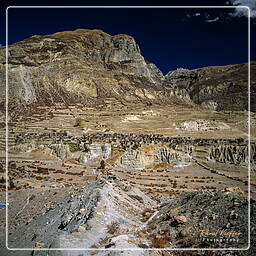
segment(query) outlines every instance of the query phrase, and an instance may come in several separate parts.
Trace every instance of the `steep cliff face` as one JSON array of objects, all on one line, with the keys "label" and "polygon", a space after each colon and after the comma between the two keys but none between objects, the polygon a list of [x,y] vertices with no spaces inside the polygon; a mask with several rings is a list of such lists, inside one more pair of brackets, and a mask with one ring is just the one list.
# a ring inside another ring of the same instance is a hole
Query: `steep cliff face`
[{"label": "steep cliff face", "polygon": [[[166,75],[164,83],[167,87],[183,89],[188,93],[190,97],[196,104],[200,104],[202,107],[214,110],[240,110],[248,109],[248,64],[236,64],[238,65],[218,66],[206,67],[192,70],[184,69],[179,69],[170,72]],[[256,80],[254,75],[256,72],[256,62],[251,62],[251,74],[252,74],[250,83],[251,87],[251,111],[256,111]]]},{"label": "steep cliff face", "polygon": [[[126,101],[153,101],[168,100],[171,98],[177,98],[172,92],[172,90],[163,90],[161,83],[164,78],[161,72],[154,64],[146,62],[141,54],[138,46],[133,38],[123,34],[112,36],[100,30],[93,30],[79,29],[74,31],[60,32],[51,35],[43,36],[35,36],[9,46],[8,69],[9,101],[9,106],[10,112],[17,111],[17,107],[21,108],[32,104],[49,105],[59,102],[67,104],[78,102],[82,103],[91,104],[96,103],[96,99],[104,103],[104,98],[115,98]],[[2,78],[0,87],[3,94],[5,89],[5,48],[0,48],[0,74]],[[0,103],[3,108],[4,99],[1,99]]]}]

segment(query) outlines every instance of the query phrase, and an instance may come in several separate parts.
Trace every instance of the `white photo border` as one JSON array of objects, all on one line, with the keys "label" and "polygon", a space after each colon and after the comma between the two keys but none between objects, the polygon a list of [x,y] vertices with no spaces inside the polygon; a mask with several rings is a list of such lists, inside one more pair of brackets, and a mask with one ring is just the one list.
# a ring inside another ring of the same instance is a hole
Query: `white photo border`
[{"label": "white photo border", "polygon": [[[6,110],[5,114],[6,128],[6,152],[5,157],[6,161],[5,165],[6,169],[6,249],[13,251],[108,251],[125,251],[123,250],[140,251],[144,250],[151,251],[233,251],[247,251],[250,247],[250,215],[251,217],[250,208],[250,173],[251,167],[250,160],[251,156],[250,143],[250,112],[251,108],[250,99],[250,58],[251,46],[250,42],[251,38],[250,33],[250,8],[247,6],[8,6],[6,9],[6,96]],[[183,9],[187,8],[196,9],[205,9],[209,8],[210,9],[214,8],[219,9],[247,9],[248,13],[248,199],[248,243],[247,247],[243,248],[235,248],[231,247],[227,248],[117,248],[113,249],[109,248],[10,248],[8,245],[8,204],[9,206],[8,197],[8,133],[8,122],[9,118],[8,113],[8,10],[16,8],[46,8],[44,9],[53,8],[72,8],[70,9],[81,8],[96,9],[105,8],[109,9],[114,8],[127,8],[134,9],[153,8],[157,9],[166,8],[170,8],[174,9],[176,8]]]}]

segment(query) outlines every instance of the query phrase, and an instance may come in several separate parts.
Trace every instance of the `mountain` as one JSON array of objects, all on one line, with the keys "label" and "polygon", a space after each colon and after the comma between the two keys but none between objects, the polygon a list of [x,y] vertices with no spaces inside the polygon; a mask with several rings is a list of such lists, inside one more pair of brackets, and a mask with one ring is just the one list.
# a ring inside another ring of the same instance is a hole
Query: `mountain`
[{"label": "mountain", "polygon": [[[12,115],[18,112],[22,113],[24,109],[28,110],[38,105],[46,106],[61,103],[68,105],[79,103],[86,105],[106,105],[109,99],[126,104],[140,103],[145,104],[166,104],[170,103],[192,105],[197,104],[219,110],[226,109],[247,109],[247,68],[246,64],[217,67],[210,67],[193,70],[180,70],[169,72],[166,76],[152,63],[147,62],[141,54],[139,47],[132,36],[121,34],[112,36],[100,30],[77,29],[73,31],[58,32],[50,35],[41,36],[37,35],[13,44],[9,46],[8,57],[9,113]],[[5,92],[5,72],[6,68],[5,47],[1,47],[0,52],[0,74],[1,80],[0,91],[3,96]],[[4,109],[5,101],[4,96],[0,101],[0,108]],[[255,78],[252,87],[253,96],[255,93]],[[251,69],[255,70],[256,66],[253,62]]]},{"label": "mountain", "polygon": [[[171,86],[173,88],[185,89],[188,93],[193,102],[207,108],[214,110],[239,110],[248,109],[248,99],[249,95],[248,86],[248,65],[247,64],[241,64],[222,66],[214,66],[201,68],[192,70],[180,69],[172,71],[167,74],[164,82],[167,86]],[[256,81],[255,77],[256,71],[256,63],[251,61],[251,84],[250,82],[251,89],[250,93],[251,103],[251,111],[256,112]]]},{"label": "mountain", "polygon": [[[137,102],[141,100],[145,102],[157,100],[169,101],[172,97],[172,90],[164,89],[161,85],[164,77],[160,70],[153,64],[146,62],[141,54],[138,46],[133,38],[127,35],[118,35],[112,36],[100,30],[93,30],[80,29],[73,31],[61,32],[45,36],[33,36],[23,41],[14,44],[9,47],[9,55],[8,59],[9,65],[9,95],[10,111],[30,105],[36,104],[43,105],[50,105],[60,101],[69,104],[78,102],[88,104],[98,102],[104,103],[104,99],[109,98],[115,98],[122,101],[133,101]],[[1,77],[4,78],[5,74],[5,49],[1,47]],[[5,87],[4,79],[1,79],[1,93]],[[1,103],[2,107],[4,103],[2,99]],[[189,99],[188,95],[184,95]]]}]

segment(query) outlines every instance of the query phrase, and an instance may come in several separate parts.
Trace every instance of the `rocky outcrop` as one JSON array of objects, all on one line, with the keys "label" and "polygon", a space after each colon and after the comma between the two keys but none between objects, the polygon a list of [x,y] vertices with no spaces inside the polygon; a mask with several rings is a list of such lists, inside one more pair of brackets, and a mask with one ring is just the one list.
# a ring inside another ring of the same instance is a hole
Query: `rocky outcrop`
[{"label": "rocky outcrop", "polygon": [[[248,145],[229,145],[221,144],[219,145],[214,145],[209,148],[209,160],[216,161],[222,163],[226,163],[230,164],[248,166],[248,162],[249,154]],[[255,144],[251,144],[250,149],[250,155],[251,169],[255,171],[256,169],[255,162],[256,164],[256,158],[255,160],[256,153],[256,149]]]},{"label": "rocky outcrop", "polygon": [[[10,150],[25,152],[38,148],[50,148],[59,157],[63,160],[71,156],[78,158],[80,163],[87,163],[96,159],[108,159],[111,155],[113,150],[125,152],[119,159],[119,164],[126,168],[141,168],[159,163],[165,163],[186,162],[195,152],[197,147],[203,147],[205,154],[205,158],[214,161],[231,164],[248,166],[248,148],[247,141],[241,138],[233,139],[208,139],[204,138],[194,139],[190,137],[169,137],[161,135],[146,134],[134,135],[136,134],[102,133],[89,134],[81,137],[76,137],[70,136],[62,132],[58,133],[31,134],[19,135],[16,138],[16,145]],[[252,170],[255,169],[256,157],[256,147],[254,142],[251,142],[250,152],[251,158]],[[62,143],[55,143],[58,141],[62,141]]]},{"label": "rocky outcrop", "polygon": [[109,144],[92,144],[85,146],[85,152],[80,153],[79,162],[85,164],[96,159],[99,160],[103,159],[104,160],[109,158],[111,154],[111,145]]},{"label": "rocky outcrop", "polygon": [[162,147],[156,147],[155,149],[151,149],[146,151],[136,150],[129,150],[121,157],[120,158],[117,164],[119,166],[126,169],[133,169],[137,168],[140,169],[152,167],[158,164],[164,163],[167,164],[171,164],[179,163],[185,161],[185,155],[183,152],[179,152],[174,150]]},{"label": "rocky outcrop", "polygon": [[66,144],[62,144],[63,143],[59,144],[53,144],[50,146],[53,150],[53,151],[57,156],[58,157],[62,160],[64,160],[70,157],[71,153],[70,155],[70,150],[68,145]]},{"label": "rocky outcrop", "polygon": [[[219,66],[215,66],[202,68],[191,70],[181,68],[170,72],[165,77],[164,84],[168,87],[175,89],[177,88],[186,90],[193,102],[200,105],[205,108],[213,110],[243,110],[248,109],[248,64],[238,64],[237,65]],[[251,111],[256,111],[256,79],[254,74],[256,73],[256,62],[251,62],[251,74],[252,74],[250,83],[251,87]]]},{"label": "rocky outcrop", "polygon": [[[102,178],[96,181],[84,188],[78,188],[69,192],[58,204],[54,205],[30,221],[30,227],[29,231],[26,224],[19,225],[17,232],[24,233],[24,236],[17,236],[16,232],[10,235],[16,239],[11,239],[9,247],[44,248],[71,248],[78,248],[85,249],[82,255],[92,255],[86,252],[86,248],[97,248],[101,249],[110,248],[126,248],[131,247],[138,248],[135,230],[143,224],[140,219],[142,212],[148,208],[156,207],[157,203],[138,189],[126,185],[120,181]],[[32,255],[49,255],[47,251],[35,251]],[[23,256],[27,255],[26,252],[18,254]],[[14,252],[7,255],[19,255]],[[70,252],[64,253],[60,255],[68,255]],[[55,254],[53,250],[50,255],[59,255]],[[125,234],[125,237],[120,236]]]},{"label": "rocky outcrop", "polygon": [[[144,231],[149,233],[152,240],[152,246],[159,248],[174,246],[182,248],[205,248],[209,247],[214,248],[223,248],[227,247],[246,248],[248,244],[248,204],[247,199],[237,193],[223,192],[212,193],[207,191],[200,191],[198,192],[186,192],[174,198],[168,203],[159,209],[159,211],[150,221]],[[252,201],[251,208],[254,213],[255,210],[255,201]],[[251,219],[253,227],[255,225],[255,216]]]}]

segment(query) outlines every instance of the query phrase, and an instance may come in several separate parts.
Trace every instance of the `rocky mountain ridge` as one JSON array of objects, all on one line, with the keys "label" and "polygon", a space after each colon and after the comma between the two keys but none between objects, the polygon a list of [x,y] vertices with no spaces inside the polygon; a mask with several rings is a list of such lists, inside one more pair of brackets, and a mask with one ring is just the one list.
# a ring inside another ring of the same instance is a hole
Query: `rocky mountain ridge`
[{"label": "rocky mountain ridge", "polygon": [[[170,72],[166,75],[164,83],[168,86],[170,86],[174,89],[176,88],[185,89],[194,103],[199,104],[203,107],[217,111],[226,109],[229,110],[243,110],[248,109],[248,100],[249,96],[248,83],[248,63],[241,64],[222,66],[214,66],[201,68],[190,70],[181,68]],[[251,74],[250,89],[251,111],[255,112],[256,108],[255,96],[256,94],[256,83],[254,74],[256,73],[256,62],[251,62]]]},{"label": "rocky mountain ridge", "polygon": [[[167,104],[172,103],[193,105],[198,104],[214,110],[231,109],[241,110],[247,108],[247,80],[246,64],[217,67],[211,67],[188,71],[182,70],[171,72],[166,76],[152,63],[147,62],[141,54],[139,47],[132,36],[121,34],[112,36],[100,30],[77,29],[73,31],[58,32],[51,35],[33,36],[20,42],[15,43],[9,46],[8,61],[9,110],[10,114],[38,105],[53,105],[60,102],[66,105],[78,103],[93,105],[107,104],[107,98],[126,104],[138,103],[149,104]],[[5,47],[1,47],[0,52],[0,73],[1,81],[0,88],[1,94],[5,95],[5,72],[6,66]],[[5,99],[2,98],[0,104],[2,111],[5,105]],[[252,97],[255,92],[255,82],[252,82]],[[228,96],[219,99],[223,93]],[[256,67],[255,63],[252,63],[252,70]]]},{"label": "rocky mountain ridge", "polygon": [[[146,63],[140,52],[139,48],[132,37],[125,35],[110,36],[102,31],[96,30],[83,30],[79,30],[56,33],[48,36],[35,36],[9,46],[8,67],[9,74],[8,78],[10,111],[18,106],[21,107],[34,104],[45,105],[53,104],[57,102],[63,102],[68,105],[71,103],[79,102],[89,104],[94,100],[101,101],[105,98],[117,98],[121,100],[135,101],[141,100],[155,99],[158,93],[161,92],[160,82],[163,76],[159,70],[152,63]],[[2,79],[1,90],[3,94],[5,85],[4,81],[6,60],[5,59],[5,49],[1,48],[1,75]],[[0,105],[4,105],[3,99]]]}]

